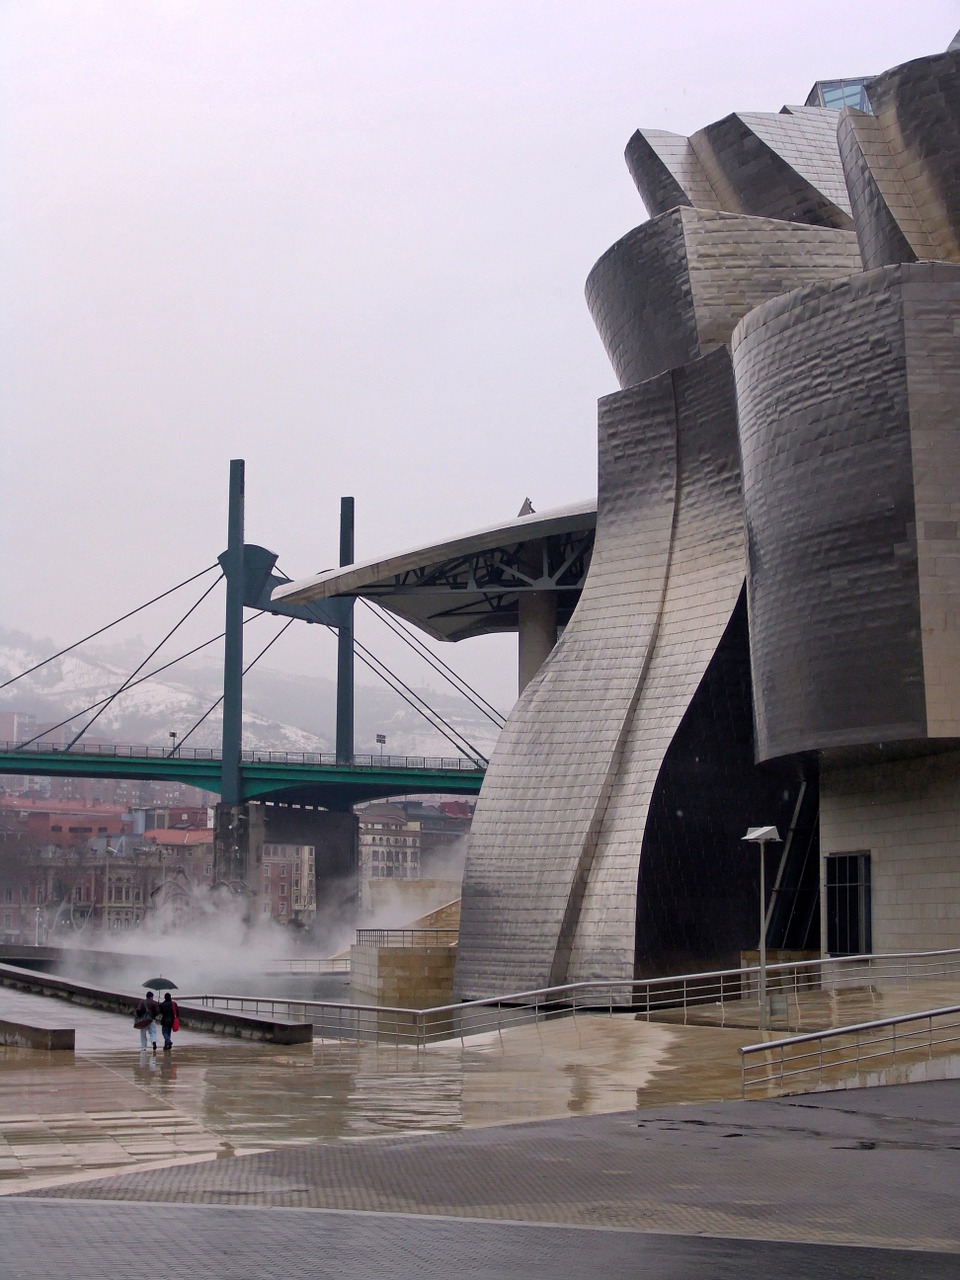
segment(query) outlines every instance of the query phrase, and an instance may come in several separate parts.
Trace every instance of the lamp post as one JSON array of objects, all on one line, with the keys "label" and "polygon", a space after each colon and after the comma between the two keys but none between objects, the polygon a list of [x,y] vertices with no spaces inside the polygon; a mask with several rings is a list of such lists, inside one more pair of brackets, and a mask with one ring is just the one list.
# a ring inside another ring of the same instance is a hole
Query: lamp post
[{"label": "lamp post", "polygon": [[35,944],[38,948],[40,944],[40,932],[42,911],[39,905],[36,907],[35,922]]},{"label": "lamp post", "polygon": [[171,740],[171,747],[170,756],[175,758],[177,745],[178,731],[170,731],[169,736]]},{"label": "lamp post", "polygon": [[750,827],[741,841],[758,844],[760,859],[759,925],[759,1030],[764,1031],[767,1027],[766,956],[766,909],[765,886],[765,847],[767,843],[781,841],[776,826]]}]

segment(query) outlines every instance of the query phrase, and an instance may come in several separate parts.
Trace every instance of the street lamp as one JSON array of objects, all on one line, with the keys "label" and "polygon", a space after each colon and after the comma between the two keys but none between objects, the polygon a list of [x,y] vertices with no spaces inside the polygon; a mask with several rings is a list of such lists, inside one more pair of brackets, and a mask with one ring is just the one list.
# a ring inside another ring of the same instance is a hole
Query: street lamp
[{"label": "street lamp", "polygon": [[36,907],[35,922],[35,944],[38,948],[40,944],[40,932],[42,911],[39,905]]},{"label": "street lamp", "polygon": [[771,842],[781,842],[776,826],[750,827],[741,841],[758,844],[760,857],[759,933],[759,1030],[764,1031],[767,1026],[766,964],[766,909],[765,886],[765,845]]},{"label": "street lamp", "polygon": [[177,731],[170,731],[168,736],[171,738],[171,747],[170,756],[174,757],[176,752],[178,733]]}]

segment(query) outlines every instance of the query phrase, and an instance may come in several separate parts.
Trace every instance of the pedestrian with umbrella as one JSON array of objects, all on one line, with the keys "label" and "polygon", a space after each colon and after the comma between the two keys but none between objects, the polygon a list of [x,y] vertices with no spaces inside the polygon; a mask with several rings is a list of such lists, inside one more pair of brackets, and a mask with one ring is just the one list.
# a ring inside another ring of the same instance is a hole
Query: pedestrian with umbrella
[{"label": "pedestrian with umbrella", "polygon": [[[162,1030],[164,1034],[165,1048],[170,1048],[169,1033],[164,1024],[164,1018],[168,1009],[173,1011],[168,1023],[171,1029],[176,1018],[176,1006],[172,1004],[169,994],[169,989],[176,989],[176,984],[162,976],[143,982],[143,986],[148,988],[145,999],[138,1007],[134,1025],[141,1030],[141,1050],[146,1051],[147,1035],[149,1031],[153,1052],[157,1050],[156,1035],[156,1019],[160,1020]],[[165,1004],[159,1004],[154,997],[154,989],[167,991]]]}]

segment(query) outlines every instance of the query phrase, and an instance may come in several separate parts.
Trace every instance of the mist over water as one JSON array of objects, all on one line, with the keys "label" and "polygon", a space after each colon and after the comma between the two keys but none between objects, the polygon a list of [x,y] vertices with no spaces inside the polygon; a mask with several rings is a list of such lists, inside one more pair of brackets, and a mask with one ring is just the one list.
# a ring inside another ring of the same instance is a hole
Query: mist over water
[{"label": "mist over water", "polygon": [[316,916],[309,928],[298,930],[258,914],[262,901],[256,897],[247,898],[203,886],[191,886],[188,904],[168,902],[160,911],[150,914],[138,930],[104,933],[87,929],[57,941],[63,950],[57,973],[67,978],[139,995],[146,980],[164,977],[175,983],[180,996],[211,994],[252,995],[349,1001],[349,973],[294,974],[274,971],[287,960],[348,955],[358,928],[402,928],[458,897],[469,837],[465,836],[429,861],[429,878],[422,881],[377,881],[378,900],[374,909],[361,909],[354,896],[356,885],[351,881],[323,881]]},{"label": "mist over water", "polygon": [[164,977],[174,981],[181,995],[213,993],[234,994],[272,994],[308,997],[307,985],[341,988],[347,975],[329,975],[341,980],[335,983],[323,981],[328,975],[306,975],[294,982],[295,994],[286,975],[269,975],[274,964],[295,957],[332,955],[350,945],[355,927],[354,919],[319,917],[310,931],[297,931],[255,914],[260,900],[227,895],[200,886],[192,892],[190,918],[173,921],[151,916],[139,930],[105,934],[86,931],[65,942],[60,972],[66,977],[136,993],[147,979]]}]

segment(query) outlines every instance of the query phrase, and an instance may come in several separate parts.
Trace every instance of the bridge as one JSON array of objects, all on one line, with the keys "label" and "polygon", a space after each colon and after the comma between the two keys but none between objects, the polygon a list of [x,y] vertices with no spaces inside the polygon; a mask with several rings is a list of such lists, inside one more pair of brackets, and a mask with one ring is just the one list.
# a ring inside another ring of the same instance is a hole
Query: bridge
[{"label": "bridge", "polygon": [[[250,802],[271,802],[270,816],[264,816],[265,828],[289,832],[296,823],[286,809],[293,805],[327,812],[310,815],[310,843],[322,842],[326,866],[343,875],[356,866],[356,826],[345,818],[358,803],[389,797],[438,794],[478,795],[488,762],[476,747],[354,638],[353,596],[345,592],[332,599],[298,601],[274,600],[274,593],[292,581],[276,570],[277,554],[244,540],[244,462],[236,458],[230,464],[227,550],[216,559],[222,573],[115,692],[61,722],[19,742],[0,742],[0,775],[173,781],[219,794],[214,827],[214,867],[217,878],[231,884],[250,882],[255,864],[250,832]],[[328,754],[242,749],[243,676],[273,642],[249,663],[244,661],[244,611],[285,617],[284,629],[296,620],[320,624],[338,633],[336,752]],[[80,740],[120,694],[196,652],[205,644],[144,675],[142,671],[222,579],[227,591],[223,633],[224,653],[222,693],[210,709],[186,733],[189,737],[218,706],[222,707],[221,749],[187,747],[172,734],[173,747],[112,745]],[[437,730],[460,755],[441,757],[357,755],[354,749],[354,651]],[[5,682],[4,688],[217,568],[212,566],[81,640]],[[433,654],[429,665],[454,683],[499,729],[504,718]],[[353,562],[353,498],[341,499],[341,567]],[[90,719],[67,740],[54,741],[55,730],[91,712]]]},{"label": "bridge", "polygon": [[[240,752],[238,804],[254,800],[309,806],[343,811],[365,801],[406,794],[443,794],[478,795],[484,776],[484,762],[462,757],[424,757],[355,755],[347,762],[339,761],[334,753],[297,753],[259,750]],[[175,748],[79,743],[68,749],[40,741],[25,747],[11,742],[0,743],[0,775],[54,776],[173,781],[221,794],[222,753],[206,748]]]}]

